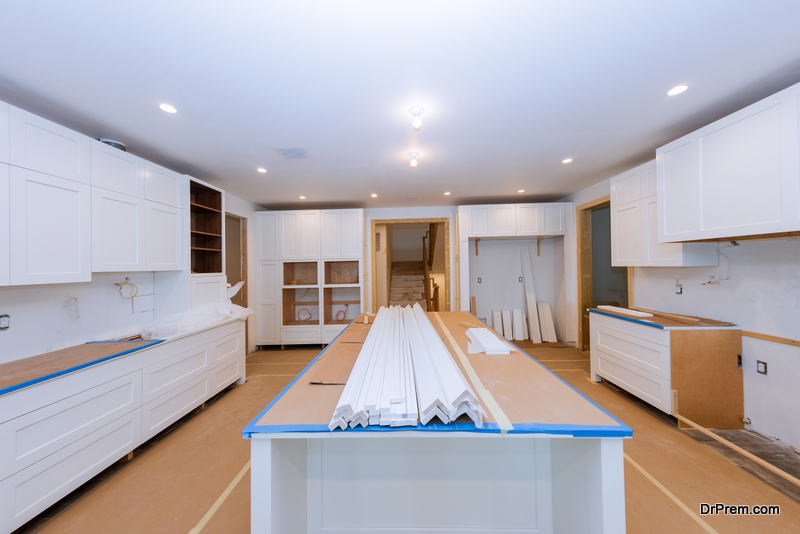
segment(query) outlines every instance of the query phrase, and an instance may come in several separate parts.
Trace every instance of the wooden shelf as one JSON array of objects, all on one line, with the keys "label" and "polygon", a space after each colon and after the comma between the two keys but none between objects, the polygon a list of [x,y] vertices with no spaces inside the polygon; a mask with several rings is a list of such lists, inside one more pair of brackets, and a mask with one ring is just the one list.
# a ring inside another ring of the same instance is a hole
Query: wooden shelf
[{"label": "wooden shelf", "polygon": [[213,233],[200,231],[196,230],[191,230],[191,233],[194,234],[204,235],[205,236],[222,237],[221,234],[217,233]]},{"label": "wooden shelf", "polygon": [[223,257],[223,201],[221,192],[194,181],[190,179],[190,238],[191,272],[205,274],[222,273]]},{"label": "wooden shelf", "polygon": [[221,210],[219,209],[192,202],[189,204],[193,207],[196,207],[201,209],[210,211],[212,212],[221,213]]},{"label": "wooden shelf", "polygon": [[325,323],[325,325],[346,325],[353,321],[351,320],[353,319],[346,319],[342,321],[332,320],[331,320]]},{"label": "wooden shelf", "polygon": [[213,248],[193,247],[189,248],[192,250],[207,251],[221,252],[222,250],[223,249]]},{"label": "wooden shelf", "polygon": [[342,301],[330,301],[329,304],[332,305],[356,305],[361,303],[361,301],[359,300],[346,300]]},{"label": "wooden shelf", "polygon": [[313,320],[304,321],[296,320],[298,321],[293,321],[285,323],[284,324],[283,326],[319,326],[319,320],[311,319]]}]

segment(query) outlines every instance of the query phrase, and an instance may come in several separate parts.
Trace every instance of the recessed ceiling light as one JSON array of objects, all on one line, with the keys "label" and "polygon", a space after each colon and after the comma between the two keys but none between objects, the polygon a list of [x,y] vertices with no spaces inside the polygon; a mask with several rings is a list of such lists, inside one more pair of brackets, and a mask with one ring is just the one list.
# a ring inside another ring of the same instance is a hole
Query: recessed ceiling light
[{"label": "recessed ceiling light", "polygon": [[299,198],[304,200],[307,198],[304,196],[299,196]]},{"label": "recessed ceiling light", "polygon": [[574,160],[571,158],[567,158],[563,160],[562,159],[562,164],[567,164],[572,162]]},{"label": "recessed ceiling light", "polygon": [[452,193],[448,191],[448,192],[443,193],[445,194],[443,195],[448,196]]},{"label": "recessed ceiling light", "polygon": [[667,92],[668,96],[674,96],[682,93],[688,89],[688,85],[679,85]]},{"label": "recessed ceiling light", "polygon": [[258,167],[257,172],[262,173],[267,173],[267,169],[263,168],[259,168]]},{"label": "recessed ceiling light", "polygon": [[375,198],[379,195],[373,193],[372,195],[371,193],[371,197]]},{"label": "recessed ceiling light", "polygon": [[159,105],[159,107],[162,111],[173,114],[177,112],[177,109],[171,105],[166,103],[163,103]]},{"label": "recessed ceiling light", "polygon": [[516,192],[520,193],[524,193],[526,191],[523,189],[521,189]]}]

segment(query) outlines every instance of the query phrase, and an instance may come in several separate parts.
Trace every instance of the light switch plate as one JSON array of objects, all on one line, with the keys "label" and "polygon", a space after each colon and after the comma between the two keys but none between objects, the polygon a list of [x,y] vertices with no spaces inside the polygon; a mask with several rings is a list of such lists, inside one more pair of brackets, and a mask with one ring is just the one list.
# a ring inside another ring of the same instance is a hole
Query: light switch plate
[{"label": "light switch plate", "polygon": [[757,372],[761,374],[767,375],[767,362],[757,360]]},{"label": "light switch plate", "polygon": [[10,316],[7,314],[4,314],[0,315],[0,330],[5,330],[9,328],[10,326]]}]

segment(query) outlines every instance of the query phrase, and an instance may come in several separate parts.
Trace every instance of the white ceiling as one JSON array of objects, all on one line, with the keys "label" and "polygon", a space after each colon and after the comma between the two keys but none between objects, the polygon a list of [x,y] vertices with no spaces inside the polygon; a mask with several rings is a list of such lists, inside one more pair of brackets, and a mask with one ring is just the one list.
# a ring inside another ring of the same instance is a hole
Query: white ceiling
[{"label": "white ceiling", "polygon": [[[133,153],[220,186],[235,195],[267,207],[436,205],[557,199],[654,157],[654,148],[800,80],[800,1],[703,0],[643,1],[552,0],[526,1],[256,1],[140,0],[129,2],[48,0],[4,2],[0,11],[0,98],[94,137],[117,138]],[[311,161],[285,161],[274,149],[304,147]],[[422,130],[415,133],[407,110],[416,104],[425,107]],[[665,91],[682,82],[691,88],[681,96],[667,97]],[[166,101],[179,111],[169,116],[156,107]],[[409,151],[420,152],[418,168],[410,169]],[[265,176],[254,171],[260,165],[270,170]]]}]

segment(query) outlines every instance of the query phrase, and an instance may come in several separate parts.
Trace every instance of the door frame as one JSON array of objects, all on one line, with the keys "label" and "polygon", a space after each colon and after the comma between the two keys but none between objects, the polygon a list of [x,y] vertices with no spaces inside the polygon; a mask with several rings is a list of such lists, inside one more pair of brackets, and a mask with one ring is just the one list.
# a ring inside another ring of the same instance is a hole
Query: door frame
[{"label": "door frame", "polygon": [[[248,273],[247,233],[247,228],[248,218],[225,211],[224,216],[225,218],[229,217],[240,220],[240,234],[241,266],[243,285],[240,291],[242,296],[242,307],[248,308],[248,288],[249,284]],[[245,328],[245,351],[248,344],[248,328]],[[227,272],[227,264],[226,269]],[[227,281],[227,273],[226,278]]]},{"label": "door frame", "polygon": [[577,304],[578,324],[577,349],[584,351],[589,350],[589,346],[584,343],[584,319],[585,309],[593,305],[592,239],[592,211],[610,207],[610,194],[576,207],[576,234],[577,256]]},{"label": "door frame", "polygon": [[444,223],[445,263],[445,302],[444,311],[450,311],[450,232],[449,227],[450,219],[446,218],[427,218],[405,219],[375,219],[371,220],[371,232],[369,241],[371,245],[371,288],[370,313],[376,313],[377,309],[377,255],[375,249],[375,234],[377,225],[433,223]]}]

